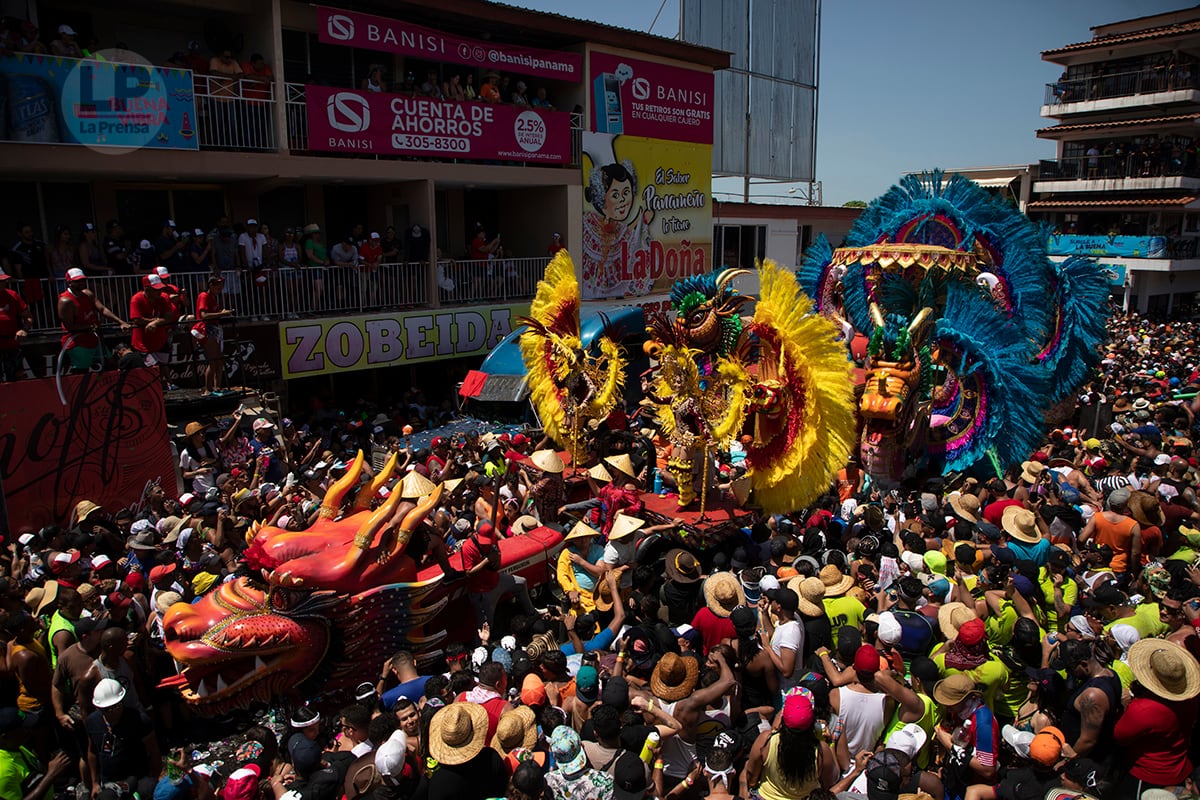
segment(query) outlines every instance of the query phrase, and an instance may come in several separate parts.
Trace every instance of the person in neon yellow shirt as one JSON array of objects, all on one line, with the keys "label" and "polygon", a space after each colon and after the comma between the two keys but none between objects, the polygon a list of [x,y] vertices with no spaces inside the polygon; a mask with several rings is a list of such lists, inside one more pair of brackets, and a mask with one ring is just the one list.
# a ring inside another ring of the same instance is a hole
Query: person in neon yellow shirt
[{"label": "person in neon yellow shirt", "polygon": [[984,621],[979,619],[972,619],[961,626],[956,638],[948,643],[945,649],[932,657],[944,677],[959,673],[969,675],[977,686],[982,686],[984,699],[989,708],[996,709],[996,695],[1008,681],[1009,671],[1001,661],[990,653],[987,642]]},{"label": "person in neon yellow shirt", "polygon": [[1071,566],[1071,557],[1069,553],[1055,546],[1050,554],[1048,564],[1039,569],[1039,587],[1044,598],[1045,618],[1046,627],[1051,630],[1062,631],[1070,614],[1070,608],[1074,606],[1078,598],[1078,583],[1066,576],[1066,569]]}]

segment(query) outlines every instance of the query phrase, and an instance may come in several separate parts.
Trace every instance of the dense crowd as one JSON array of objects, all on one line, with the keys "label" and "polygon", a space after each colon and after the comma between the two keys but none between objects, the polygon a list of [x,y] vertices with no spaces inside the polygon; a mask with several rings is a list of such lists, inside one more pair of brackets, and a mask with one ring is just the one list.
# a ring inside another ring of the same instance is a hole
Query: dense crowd
[{"label": "dense crowd", "polygon": [[[1200,369],[1196,323],[1153,323],[1131,314],[1115,318],[1101,370],[1038,450],[1002,477],[946,476],[907,492],[879,491],[851,461],[812,508],[761,518],[703,551],[683,547],[645,510],[645,491],[667,494],[664,440],[646,422],[618,413],[599,427],[582,497],[569,497],[562,458],[534,433],[437,435],[425,449],[408,444],[441,416],[417,391],[386,407],[315,408],[291,420],[249,413],[187,426],[180,448],[181,497],[154,486],[134,509],[108,509],[80,500],[68,525],[16,531],[0,591],[6,656],[0,676],[0,797],[40,798],[74,789],[79,797],[349,798],[623,800],[702,797],[899,799],[1169,798],[1198,796],[1194,732],[1200,693],[1200,516],[1194,448]],[[194,718],[174,689],[158,687],[175,669],[163,646],[163,614],[175,603],[195,601],[248,570],[240,558],[255,522],[300,531],[315,522],[324,490],[347,470],[359,450],[374,474],[394,455],[400,465],[390,490],[415,499],[444,484],[440,505],[409,542],[408,555],[468,590],[478,626],[477,642],[450,642],[434,665],[412,651],[398,651],[342,705],[291,697],[271,725],[222,721],[228,758],[191,750]],[[492,551],[541,525],[565,534],[551,587],[535,587],[495,569]],[[736,452],[723,458],[712,490],[720,493],[741,468]]]}]

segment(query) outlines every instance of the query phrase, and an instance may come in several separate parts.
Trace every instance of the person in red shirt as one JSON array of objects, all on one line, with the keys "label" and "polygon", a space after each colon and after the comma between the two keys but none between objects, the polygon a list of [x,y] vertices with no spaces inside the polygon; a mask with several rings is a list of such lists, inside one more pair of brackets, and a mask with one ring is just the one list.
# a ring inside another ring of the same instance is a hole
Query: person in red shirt
[{"label": "person in red shirt", "polygon": [[427,459],[425,465],[431,479],[438,482],[445,478],[446,469],[449,463],[449,443],[445,437],[439,436],[433,438],[430,445],[432,453]]},{"label": "person in red shirt", "polygon": [[167,348],[172,326],[177,319],[172,303],[165,295],[165,284],[158,275],[153,273],[142,277],[143,290],[132,296],[130,303],[130,317],[133,325],[132,350],[144,355],[144,362],[147,367],[168,362]]},{"label": "person in red shirt", "polygon": [[560,250],[565,249],[565,245],[562,243],[560,234],[556,232],[552,235],[552,240],[547,249],[548,255],[552,257]]},{"label": "person in red shirt", "polygon": [[186,295],[186,291],[171,282],[171,276],[167,267],[159,266],[155,268],[155,272],[162,280],[164,284],[164,294],[171,303],[177,318],[182,317],[188,313],[189,305]]},{"label": "person in red shirt", "polygon": [[15,292],[9,288],[10,276],[0,268],[0,382],[15,381],[22,376],[22,359],[20,346],[27,333],[26,329],[33,326],[32,316],[25,301]]},{"label": "person in red shirt", "polygon": [[530,600],[525,577],[499,572],[499,554],[493,526],[487,522],[482,522],[474,533],[463,543],[460,552],[470,600],[476,611],[478,624],[492,624],[495,610],[500,598],[507,593],[515,593],[524,613],[536,617],[537,611]]},{"label": "person in red shirt", "polygon": [[1012,494],[1013,490],[1001,479],[997,478],[991,481],[987,487],[992,501],[983,509],[983,518],[992,525],[1000,526],[1004,510],[1010,506],[1025,507],[1021,501],[1013,499]]},{"label": "person in red shirt", "polygon": [[57,309],[63,331],[61,345],[71,369],[88,370],[99,367],[104,357],[102,345],[97,332],[102,316],[117,323],[123,331],[132,327],[104,306],[88,287],[88,278],[81,268],[71,268],[66,275],[67,289],[59,295]]},{"label": "person in red shirt", "polygon": [[360,303],[364,306],[368,305],[369,297],[378,296],[375,276],[382,261],[383,251],[380,234],[372,231],[369,238],[359,246],[359,263],[354,267],[358,274],[359,284]]},{"label": "person in red shirt", "polygon": [[223,375],[223,331],[218,321],[234,314],[232,310],[224,307],[222,294],[225,280],[219,273],[209,276],[207,291],[201,293],[197,299],[195,314],[197,321],[192,327],[192,335],[203,348],[206,363],[204,388],[202,395],[219,394]]}]

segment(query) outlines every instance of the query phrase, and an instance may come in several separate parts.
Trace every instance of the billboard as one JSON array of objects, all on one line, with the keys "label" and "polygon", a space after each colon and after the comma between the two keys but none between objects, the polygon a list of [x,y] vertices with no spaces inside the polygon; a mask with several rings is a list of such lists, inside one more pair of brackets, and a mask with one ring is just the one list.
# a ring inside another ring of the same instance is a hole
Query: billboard
[{"label": "billboard", "polygon": [[376,93],[309,85],[304,88],[310,150],[395,156],[418,156],[556,164],[569,163],[571,155],[570,113],[526,107],[476,102],[452,102],[405,95]]},{"label": "billboard", "polygon": [[717,72],[715,87],[716,105],[723,110],[714,134],[714,173],[799,182],[815,181],[815,145],[817,97],[817,65],[819,57],[819,0],[681,0],[681,36],[685,41],[731,52],[730,68]]},{"label": "billboard", "polygon": [[635,297],[667,291],[680,278],[706,273],[711,269],[712,221],[711,192],[711,145],[587,131],[583,135],[583,169],[584,193],[581,293],[584,299]]},{"label": "billboard", "polygon": [[200,147],[195,128],[196,116],[191,71],[112,61],[80,60],[22,53],[0,58],[0,102],[7,108],[0,115],[0,141],[82,145],[101,148],[141,148],[196,150]]},{"label": "billboard", "polygon": [[527,305],[503,305],[365,315],[345,318],[281,322],[278,327],[284,379],[410,364],[457,357],[486,354],[517,325],[516,318],[529,313]]},{"label": "billboard", "polygon": [[52,523],[65,524],[75,503],[85,498],[101,505],[110,513],[138,502],[148,481],[160,480],[169,493],[174,494],[175,473],[158,370],[141,368],[128,371],[110,371],[62,377],[63,404],[54,377],[0,384],[0,402],[5,410],[0,420],[0,481],[3,485],[11,529],[29,525],[36,528]]},{"label": "billboard", "polygon": [[466,38],[399,20],[341,9],[318,7],[318,36],[321,43],[348,46],[419,58],[424,60],[460,64],[476,68],[504,71],[543,78],[578,83],[582,78],[582,57],[576,54]]},{"label": "billboard", "polygon": [[714,81],[712,71],[695,70],[595,51],[589,57],[592,94],[590,130],[610,134],[622,134],[712,145],[713,138]]},{"label": "billboard", "polygon": [[1141,236],[1101,235],[1089,236],[1069,234],[1051,234],[1048,238],[1047,251],[1052,255],[1122,256],[1148,258],[1166,258],[1167,237],[1159,236]]}]

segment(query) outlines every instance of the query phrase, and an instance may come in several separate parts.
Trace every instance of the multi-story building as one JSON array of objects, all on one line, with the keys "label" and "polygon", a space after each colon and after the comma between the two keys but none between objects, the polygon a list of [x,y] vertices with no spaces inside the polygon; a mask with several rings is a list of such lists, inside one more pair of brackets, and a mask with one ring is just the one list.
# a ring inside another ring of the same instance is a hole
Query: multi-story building
[{"label": "multi-story building", "polygon": [[[575,258],[587,298],[651,301],[675,278],[713,267],[711,176],[713,71],[728,66],[728,53],[661,37],[480,0],[399,0],[331,7],[290,0],[168,0],[97,5],[74,0],[29,3],[30,20],[5,19],[0,51],[0,235],[10,271],[21,267],[9,249],[24,224],[53,250],[47,267],[19,276],[40,332],[57,329],[54,304],[66,266],[83,260],[98,296],[123,315],[146,270],[163,262],[194,300],[212,268],[226,273],[226,303],[238,313],[238,338],[255,341],[264,364],[242,366],[267,378],[293,378],[388,366],[410,366],[394,380],[420,382],[419,363],[482,353],[523,314],[552,249],[564,244]],[[322,267],[303,253],[315,235],[329,262],[347,238],[368,243],[379,232],[385,256],[366,264]],[[236,246],[252,220],[278,243],[261,256],[273,269],[257,270],[258,248]],[[436,374],[446,386],[469,365],[446,363]],[[179,372],[192,359],[188,335],[176,341]],[[299,269],[284,263],[297,245]],[[45,357],[29,365],[44,374]],[[106,252],[111,237],[120,257]]]},{"label": "multi-story building", "polygon": [[1051,225],[1050,251],[1059,259],[1076,252],[1092,255],[1111,268],[1115,291],[1129,307],[1161,314],[1191,303],[1200,286],[1200,260],[1197,256],[1200,220],[1200,6],[1188,9],[1096,26],[1091,39],[1042,52],[1043,60],[1062,66],[1060,79],[1046,86],[1041,115],[1056,122],[1037,131],[1037,136],[1056,142],[1056,159],[1039,162],[1028,212]]}]

